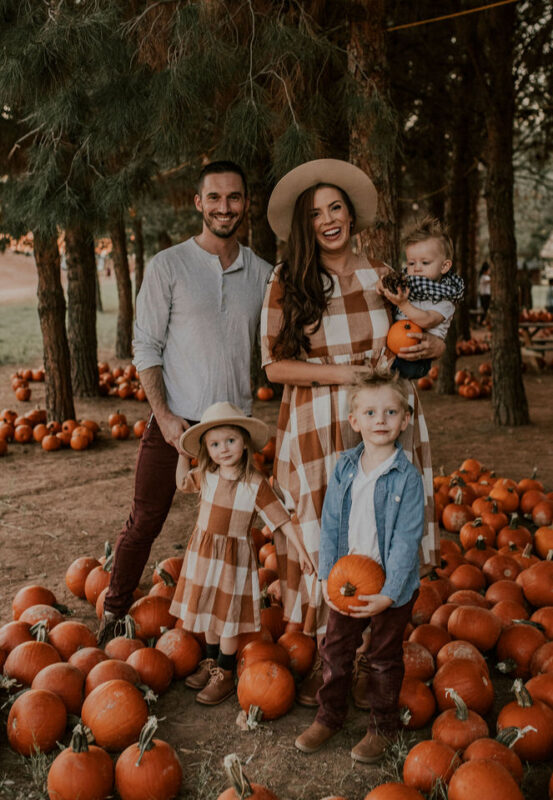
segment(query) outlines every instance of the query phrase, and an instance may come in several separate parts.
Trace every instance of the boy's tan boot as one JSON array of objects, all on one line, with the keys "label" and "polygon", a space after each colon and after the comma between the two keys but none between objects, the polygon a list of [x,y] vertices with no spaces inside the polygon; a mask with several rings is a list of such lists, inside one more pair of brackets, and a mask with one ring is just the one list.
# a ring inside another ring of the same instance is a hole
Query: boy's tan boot
[{"label": "boy's tan boot", "polygon": [[351,752],[351,759],[364,763],[374,763],[380,760],[386,752],[389,746],[389,741],[384,737],[369,731],[360,742],[355,745]]},{"label": "boy's tan boot", "polygon": [[203,689],[209,681],[211,669],[216,666],[216,660],[211,658],[206,658],[199,662],[198,667],[195,672],[188,676],[185,680],[185,685],[190,688],[196,690]]},{"label": "boy's tan boot", "polygon": [[296,748],[305,753],[312,753],[318,751],[338,730],[330,728],[315,720],[295,741]]},{"label": "boy's tan boot", "polygon": [[323,684],[322,666],[322,662],[318,653],[316,651],[315,660],[310,671],[300,686],[296,699],[299,704],[309,707],[317,707],[318,703],[316,698],[316,694]]},{"label": "boy's tan boot", "polygon": [[216,665],[211,668],[209,680],[206,686],[200,691],[196,697],[197,702],[208,705],[215,705],[221,703],[235,692],[235,682],[232,670],[224,670],[220,667]]}]

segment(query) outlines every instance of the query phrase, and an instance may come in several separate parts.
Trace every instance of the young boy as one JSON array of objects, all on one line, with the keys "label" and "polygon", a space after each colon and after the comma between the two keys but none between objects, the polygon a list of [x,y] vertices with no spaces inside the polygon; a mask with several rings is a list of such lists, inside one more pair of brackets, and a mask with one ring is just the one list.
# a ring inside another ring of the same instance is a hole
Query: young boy
[{"label": "young boy", "polygon": [[[455,305],[463,296],[464,282],[461,277],[451,272],[453,255],[452,240],[437,219],[427,216],[418,221],[405,235],[402,242],[406,258],[406,275],[385,276],[376,289],[396,306],[395,319],[408,319],[430,333],[444,340],[455,311]],[[393,365],[403,377],[412,379],[421,377],[427,373],[431,365],[430,359],[422,359],[413,363],[397,356]]]},{"label": "young boy", "polygon": [[[319,709],[315,721],[295,742],[296,747],[306,753],[315,752],[342,727],[347,713],[348,696],[356,652],[367,624],[371,625],[370,647],[367,655],[369,670],[365,700],[371,709],[367,734],[351,751],[352,759],[367,763],[379,760],[387,748],[390,739],[400,728],[398,701],[403,675],[403,634],[418,592],[419,580],[418,548],[423,534],[424,496],[421,474],[409,461],[397,439],[409,423],[408,384],[397,376],[375,374],[362,379],[350,389],[350,425],[363,436],[360,445],[342,453],[330,481],[323,504],[319,566],[319,578],[324,596],[330,608],[326,634],[320,649],[323,666],[323,685],[317,695]],[[349,552],[367,555],[382,564],[386,578],[380,594],[360,597],[364,604],[352,608],[349,615],[342,614],[328,599],[327,576],[336,561]]]}]

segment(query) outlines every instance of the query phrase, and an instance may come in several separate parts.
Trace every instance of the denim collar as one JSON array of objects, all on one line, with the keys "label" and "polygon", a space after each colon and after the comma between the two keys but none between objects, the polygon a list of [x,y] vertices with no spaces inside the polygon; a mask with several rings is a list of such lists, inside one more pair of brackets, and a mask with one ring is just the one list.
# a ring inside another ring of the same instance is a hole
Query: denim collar
[{"label": "denim collar", "polygon": [[[397,456],[384,472],[381,474],[384,475],[393,469],[404,472],[409,462],[400,443],[396,441],[395,446],[398,452]],[[362,440],[356,447],[342,453],[343,457],[349,460],[352,465],[358,468],[360,458],[364,450],[364,444]]]}]

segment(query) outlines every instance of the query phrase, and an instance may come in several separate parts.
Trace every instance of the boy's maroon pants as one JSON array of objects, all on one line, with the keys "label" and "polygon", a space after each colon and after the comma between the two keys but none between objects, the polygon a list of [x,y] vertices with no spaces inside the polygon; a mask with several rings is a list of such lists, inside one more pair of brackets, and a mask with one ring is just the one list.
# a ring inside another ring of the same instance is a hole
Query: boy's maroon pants
[{"label": "boy's maroon pants", "polygon": [[133,601],[133,593],[138,585],[149,556],[153,542],[161,530],[171,506],[176,487],[175,475],[178,458],[177,450],[165,441],[155,418],[152,414],[141,440],[137,457],[134,496],[129,516],[117,540],[109,587],[104,606],[105,610],[114,613],[118,618],[125,615]]},{"label": "boy's maroon pants", "polygon": [[316,720],[329,728],[338,729],[342,727],[348,711],[348,696],[352,678],[356,651],[362,641],[362,635],[369,622],[371,627],[370,647],[366,655],[369,666],[369,675],[366,698],[370,706],[368,731],[391,736],[401,728],[398,701],[404,674],[403,655],[403,637],[406,626],[410,619],[412,608],[418,594],[417,589],[408,603],[400,607],[392,607],[371,618],[356,618],[347,616],[330,609],[326,633],[320,649],[323,666],[323,685],[319,690],[317,696],[319,707]]}]

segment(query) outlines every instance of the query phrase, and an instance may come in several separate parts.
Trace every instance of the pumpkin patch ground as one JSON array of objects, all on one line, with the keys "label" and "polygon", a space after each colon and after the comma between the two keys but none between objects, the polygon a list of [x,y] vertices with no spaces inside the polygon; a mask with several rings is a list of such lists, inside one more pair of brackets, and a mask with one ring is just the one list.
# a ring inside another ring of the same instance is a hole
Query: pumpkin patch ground
[{"label": "pumpkin patch ground", "polygon": [[[93,447],[79,452],[69,448],[46,453],[37,442],[9,443],[7,455],[0,459],[0,532],[2,548],[0,592],[0,625],[12,620],[12,599],[20,588],[33,583],[47,587],[75,613],[72,618],[96,630],[97,618],[93,606],[71,594],[65,584],[66,569],[77,557],[101,557],[106,539],[113,543],[127,515],[132,493],[138,439],[116,440],[109,435],[108,416],[119,409],[126,414],[129,425],[146,416],[146,405],[107,398],[76,400],[78,417],[99,421],[101,431]],[[227,786],[222,759],[228,752],[237,752],[251,781],[269,787],[280,800],[319,800],[326,796],[342,796],[351,800],[361,800],[378,784],[402,780],[403,761],[410,745],[430,737],[431,722],[419,731],[406,731],[400,747],[378,767],[353,764],[348,753],[365,732],[366,712],[352,708],[345,729],[319,752],[308,756],[294,749],[294,739],[312,722],[315,711],[295,704],[287,714],[273,721],[263,721],[251,730],[243,730],[235,724],[241,708],[236,697],[212,709],[195,702],[195,693],[180,680],[173,681],[151,710],[160,721],[157,735],[175,748],[183,769],[183,783],[178,797],[190,800],[213,800]],[[429,427],[435,471],[443,465],[447,475],[470,456],[514,481],[530,476],[535,466],[547,492],[553,490],[553,413],[552,409],[553,373],[550,369],[524,377],[533,425],[520,428],[496,429],[490,421],[490,400],[481,399],[468,405],[461,396],[441,397],[433,391],[420,394]],[[142,580],[144,589],[150,588],[155,563],[171,556],[181,556],[197,514],[196,498],[178,495],[161,535],[156,542]],[[33,781],[30,761],[10,750],[6,737],[7,707],[0,712],[0,797],[33,800],[48,797]],[[33,384],[32,403],[16,401],[9,382],[14,365],[0,367],[0,408],[13,408],[19,415],[44,402],[44,384]],[[553,762],[536,762],[526,769],[522,787],[525,798],[546,798]],[[489,664],[496,695],[491,711],[485,715],[493,736],[500,707],[511,701],[512,678],[502,676]],[[278,400],[255,402],[254,413],[274,427],[278,411]],[[475,372],[484,356],[464,356],[458,364]],[[71,736],[68,727],[62,742],[68,746]],[[44,757],[51,761],[58,751]]]}]

